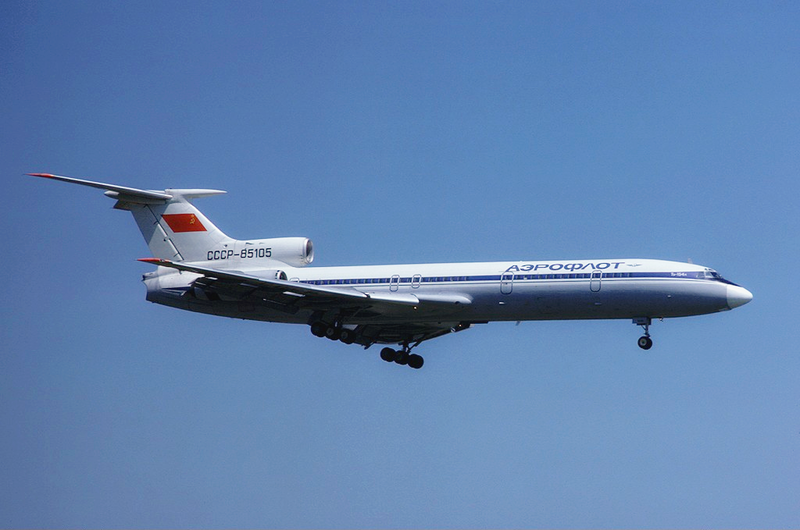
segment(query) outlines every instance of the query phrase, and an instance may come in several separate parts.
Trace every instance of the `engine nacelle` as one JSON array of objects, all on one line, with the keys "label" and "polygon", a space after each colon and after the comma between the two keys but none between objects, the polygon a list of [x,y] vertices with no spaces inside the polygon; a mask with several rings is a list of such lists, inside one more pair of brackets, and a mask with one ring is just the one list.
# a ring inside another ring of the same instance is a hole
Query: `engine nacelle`
[{"label": "engine nacelle", "polygon": [[276,238],[240,241],[236,243],[238,257],[244,260],[264,258],[273,259],[294,267],[304,267],[313,262],[314,256],[313,242],[309,239],[302,237],[286,237],[284,238]]},{"label": "engine nacelle", "polygon": [[264,271],[259,271],[257,275],[264,278],[269,279],[274,279],[287,281],[288,277],[285,271],[281,270],[268,270]]}]

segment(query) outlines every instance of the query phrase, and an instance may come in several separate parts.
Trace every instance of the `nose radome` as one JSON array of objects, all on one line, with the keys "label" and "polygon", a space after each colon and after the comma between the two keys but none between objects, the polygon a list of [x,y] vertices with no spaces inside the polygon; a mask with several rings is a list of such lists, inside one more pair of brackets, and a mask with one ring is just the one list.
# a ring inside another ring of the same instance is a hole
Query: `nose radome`
[{"label": "nose radome", "polygon": [[733,309],[743,305],[751,301],[753,297],[752,293],[746,289],[738,286],[729,286],[727,288],[727,304],[730,309]]}]

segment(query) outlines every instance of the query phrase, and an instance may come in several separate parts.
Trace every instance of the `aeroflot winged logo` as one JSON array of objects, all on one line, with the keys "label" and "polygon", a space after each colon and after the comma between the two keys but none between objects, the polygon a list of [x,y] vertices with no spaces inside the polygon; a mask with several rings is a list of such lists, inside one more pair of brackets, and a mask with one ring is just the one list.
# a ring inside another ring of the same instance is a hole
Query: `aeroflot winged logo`
[{"label": "aeroflot winged logo", "polygon": [[165,214],[161,216],[166,222],[174,233],[191,232],[204,232],[206,229],[197,217],[192,213],[187,213],[183,214]]}]

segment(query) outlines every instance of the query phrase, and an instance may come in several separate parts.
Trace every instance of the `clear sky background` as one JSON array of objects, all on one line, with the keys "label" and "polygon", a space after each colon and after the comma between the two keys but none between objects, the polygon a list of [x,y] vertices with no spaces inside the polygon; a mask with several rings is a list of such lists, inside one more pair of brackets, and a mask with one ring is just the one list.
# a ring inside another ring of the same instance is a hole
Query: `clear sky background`
[{"label": "clear sky background", "polygon": [[[0,2],[0,146],[4,204],[1,213],[5,280],[0,298],[0,527],[797,527],[800,523],[800,362],[797,339],[800,208],[800,3],[791,2],[21,2]],[[315,338],[306,327],[228,320],[147,304],[140,276],[152,268],[135,260],[150,255],[132,219],[96,190],[22,176],[28,172],[50,172],[144,188],[202,187],[226,189],[230,194],[196,202],[219,227],[233,237],[309,236],[316,243],[316,265],[640,257],[688,260],[709,266],[755,293],[753,302],[733,312],[654,323],[652,351],[638,349],[639,328],[627,321],[494,323],[424,344],[425,368],[417,371],[384,362],[371,350]]]}]

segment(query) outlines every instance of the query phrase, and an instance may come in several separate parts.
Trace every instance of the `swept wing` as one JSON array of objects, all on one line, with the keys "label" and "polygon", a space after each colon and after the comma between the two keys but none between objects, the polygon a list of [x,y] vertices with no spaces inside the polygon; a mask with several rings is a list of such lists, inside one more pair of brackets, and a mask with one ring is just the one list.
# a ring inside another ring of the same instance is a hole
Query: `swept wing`
[{"label": "swept wing", "polygon": [[[302,309],[323,312],[334,309],[344,316],[343,320],[359,327],[359,335],[365,337],[364,345],[375,343],[396,343],[410,337],[415,341],[427,340],[470,327],[466,323],[456,320],[430,322],[425,320],[415,321],[408,316],[413,313],[423,314],[440,309],[470,305],[471,297],[457,294],[447,295],[438,294],[418,295],[407,293],[365,292],[352,287],[322,286],[254,275],[243,272],[217,269],[197,264],[157,258],[141,258],[142,262],[200,275],[192,285],[228,298],[252,301],[260,301],[273,309],[280,308],[287,313],[295,313]],[[404,315],[401,322],[393,319],[399,315]]]}]

